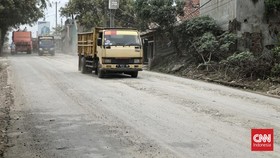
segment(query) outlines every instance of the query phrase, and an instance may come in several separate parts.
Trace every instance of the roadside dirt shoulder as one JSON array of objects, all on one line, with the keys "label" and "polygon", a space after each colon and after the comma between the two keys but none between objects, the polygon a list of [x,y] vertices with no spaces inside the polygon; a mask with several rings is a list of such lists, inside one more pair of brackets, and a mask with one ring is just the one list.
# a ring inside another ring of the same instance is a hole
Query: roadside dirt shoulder
[{"label": "roadside dirt shoulder", "polygon": [[166,57],[165,57],[155,61],[151,69],[149,70],[156,72],[163,73],[195,80],[199,80],[208,82],[236,88],[245,90],[256,93],[278,98],[280,97],[280,77],[267,77],[266,79],[256,78],[249,78],[251,77],[244,78],[236,76],[234,77],[226,74],[221,68],[209,71],[200,69],[190,61],[186,58],[180,57],[175,56],[177,55],[171,55]]},{"label": "roadside dirt shoulder", "polygon": [[3,158],[4,152],[8,145],[8,140],[7,131],[10,124],[10,108],[13,103],[13,97],[11,87],[8,82],[8,62],[6,58],[4,57],[0,57],[0,158]]}]

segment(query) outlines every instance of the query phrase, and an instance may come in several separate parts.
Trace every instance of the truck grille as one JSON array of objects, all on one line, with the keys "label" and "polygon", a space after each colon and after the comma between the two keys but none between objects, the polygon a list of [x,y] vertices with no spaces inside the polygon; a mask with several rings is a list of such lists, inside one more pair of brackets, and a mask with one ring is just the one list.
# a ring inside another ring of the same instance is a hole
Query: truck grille
[{"label": "truck grille", "polygon": [[133,64],[134,63],[134,59],[111,59],[111,63],[114,64]]}]

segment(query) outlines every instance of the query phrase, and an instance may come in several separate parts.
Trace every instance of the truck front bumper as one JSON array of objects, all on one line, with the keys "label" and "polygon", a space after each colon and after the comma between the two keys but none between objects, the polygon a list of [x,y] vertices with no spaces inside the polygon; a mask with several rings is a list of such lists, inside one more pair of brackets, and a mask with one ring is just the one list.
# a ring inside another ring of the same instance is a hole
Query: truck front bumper
[{"label": "truck front bumper", "polygon": [[43,54],[46,53],[54,53],[56,51],[52,50],[39,50],[39,53]]},{"label": "truck front bumper", "polygon": [[143,65],[139,64],[102,64],[101,66],[100,64],[100,69],[105,72],[129,72],[142,71],[142,69]]}]

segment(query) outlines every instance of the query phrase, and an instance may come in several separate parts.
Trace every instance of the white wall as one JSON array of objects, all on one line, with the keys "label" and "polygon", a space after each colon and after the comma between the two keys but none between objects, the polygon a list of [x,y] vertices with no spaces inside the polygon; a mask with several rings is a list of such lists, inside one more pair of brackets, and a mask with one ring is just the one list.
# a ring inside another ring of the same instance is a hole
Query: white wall
[{"label": "white wall", "polygon": [[[223,28],[221,29],[227,30],[228,28],[229,21],[231,21],[236,18],[236,4],[237,0],[213,0],[208,3],[207,2],[210,0],[200,0],[200,4],[201,8],[200,12],[202,16],[204,15],[208,15],[216,20],[218,24]],[[207,3],[205,6],[201,6],[206,3]],[[249,1],[247,0],[242,0],[245,1]]]},{"label": "white wall", "polygon": [[[265,7],[264,0],[258,0],[257,4],[256,2],[254,4],[252,0],[212,0],[211,2],[206,5],[202,7],[200,11],[202,16],[203,15],[208,15],[216,20],[218,24],[222,27],[223,30],[228,30],[228,26],[229,22],[235,19],[241,24],[241,30],[237,31],[239,37],[241,37],[244,32],[248,32],[252,33],[253,32],[262,33],[263,38],[263,42],[262,40],[264,46],[273,43],[273,39],[269,33],[268,25],[265,18]],[[201,0],[200,2],[200,6],[201,6],[210,0]]]},{"label": "white wall", "polygon": [[[254,4],[252,0],[237,0],[237,21],[241,22],[241,29],[239,33],[240,34],[244,32],[248,32],[252,33],[253,32],[262,33],[263,37],[263,45],[271,44],[272,43],[272,39],[269,33],[268,25],[265,18],[265,7],[264,0],[258,0],[258,2]],[[245,18],[248,21],[246,22],[245,23]]]}]

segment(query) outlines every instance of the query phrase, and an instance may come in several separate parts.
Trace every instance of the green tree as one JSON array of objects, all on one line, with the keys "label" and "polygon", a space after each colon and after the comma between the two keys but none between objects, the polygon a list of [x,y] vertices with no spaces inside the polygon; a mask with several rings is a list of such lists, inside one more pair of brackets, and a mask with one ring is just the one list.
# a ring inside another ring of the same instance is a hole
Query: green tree
[{"label": "green tree", "polygon": [[151,25],[156,25],[157,29],[166,30],[168,30],[173,29],[174,25],[177,21],[177,17],[183,15],[184,13],[183,9],[185,5],[185,2],[181,0],[136,0],[135,3],[135,11],[142,25],[141,24],[141,29],[143,30],[147,29]]},{"label": "green tree", "polygon": [[46,8],[48,0],[1,0],[0,3],[0,36],[1,34],[0,41],[0,50],[3,45],[4,39],[9,27],[14,27],[25,24],[31,24],[36,21],[44,15],[44,8]]},{"label": "green tree", "polygon": [[51,28],[53,29],[52,35],[60,35],[63,29],[64,28],[60,25],[59,25],[56,27]]},{"label": "green tree", "polygon": [[[173,32],[174,32],[174,40],[176,41],[177,45],[176,50],[179,56],[180,55],[191,55],[195,57],[193,58],[200,59],[200,57],[197,57],[197,53],[192,53],[198,51],[194,50],[193,51],[194,47],[193,42],[202,37],[207,32],[211,33],[215,36],[219,34],[220,30],[220,29],[216,23],[215,20],[207,16],[203,17],[199,17],[191,19],[192,20],[185,21],[175,28]],[[197,62],[201,62],[199,59]]]},{"label": "green tree", "polygon": [[[60,12],[62,16],[69,17],[71,16],[78,20],[80,24],[86,28],[88,30],[96,26],[105,26],[108,24],[109,16],[108,1],[100,0],[73,0],[68,2],[65,6],[66,7],[61,8]],[[120,26],[124,27],[128,26],[132,27],[135,26],[134,7],[133,9],[134,0],[121,0],[120,3],[120,8],[112,11],[114,14],[115,22],[116,26]]]},{"label": "green tree", "polygon": [[280,12],[280,1],[278,0],[265,0],[266,14],[269,15],[272,13],[279,12]]}]

